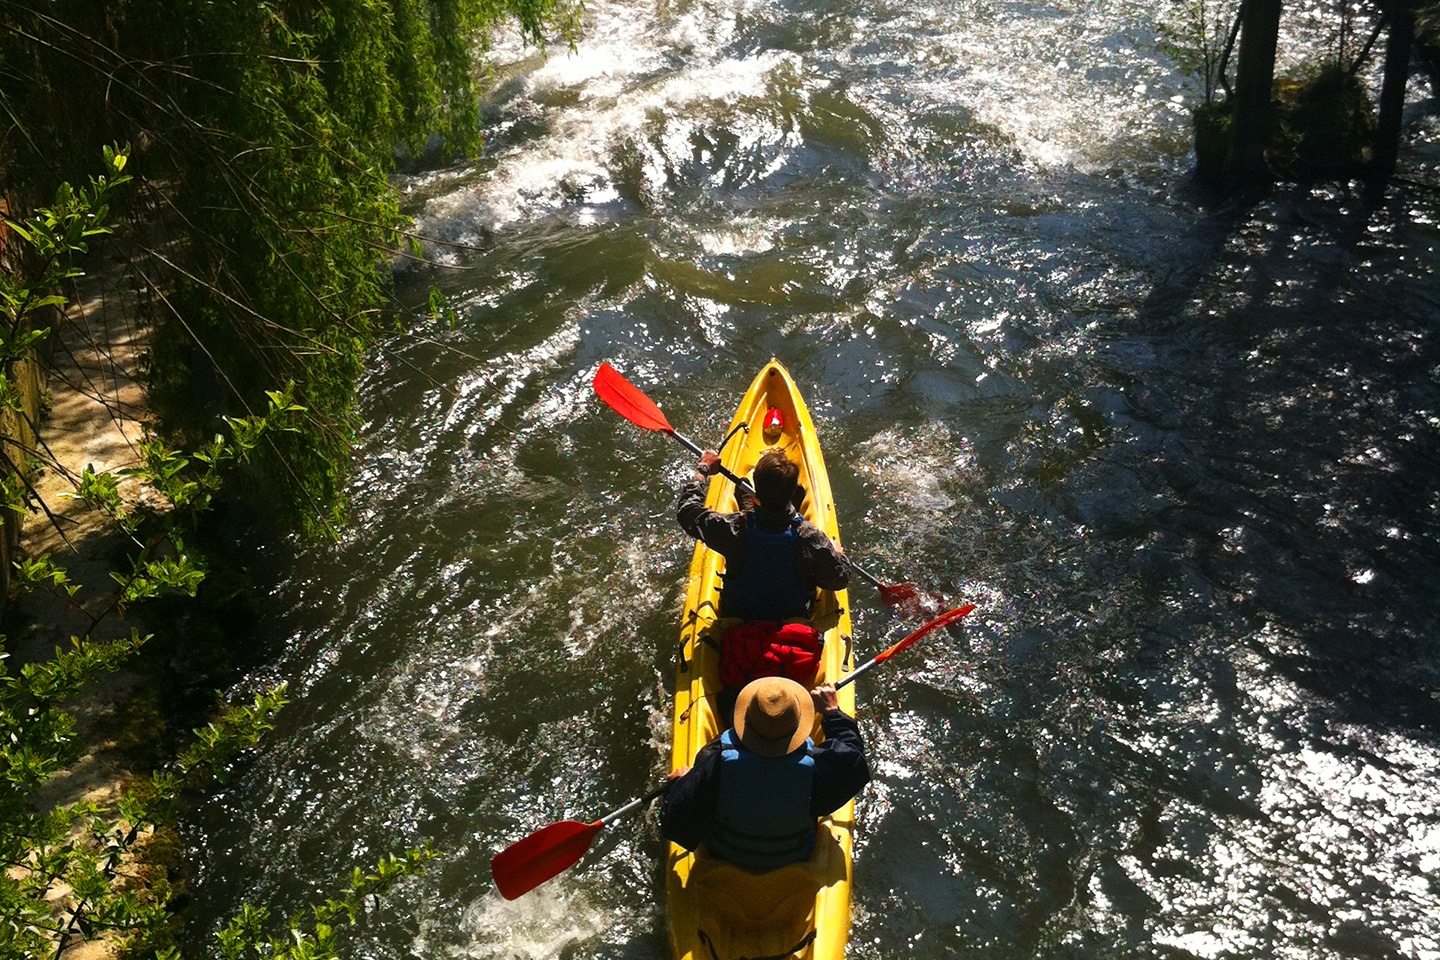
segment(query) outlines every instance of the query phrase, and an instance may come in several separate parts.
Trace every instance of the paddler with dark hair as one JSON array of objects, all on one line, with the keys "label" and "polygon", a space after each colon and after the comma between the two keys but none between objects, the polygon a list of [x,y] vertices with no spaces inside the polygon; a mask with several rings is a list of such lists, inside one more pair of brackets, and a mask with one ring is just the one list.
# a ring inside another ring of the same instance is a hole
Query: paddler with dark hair
[{"label": "paddler with dark hair", "polygon": [[[765,871],[809,859],[816,843],[818,818],[833,812],[853,799],[871,778],[858,723],[840,709],[834,686],[824,683],[808,693],[802,685],[782,677],[763,677],[744,686],[734,706],[733,727],[697,752],[693,767],[674,770],[661,813],[662,835],[689,851],[705,843],[711,856],[752,870]],[[825,739],[817,744],[809,737],[818,710]]]},{"label": "paddler with dark hair", "polygon": [[809,617],[817,589],[839,591],[848,585],[849,569],[840,551],[822,531],[797,513],[798,502],[804,502],[798,467],[780,448],[762,454],[751,475],[758,503],[752,503],[743,488],[736,490],[742,511],[725,514],[705,507],[707,479],[717,472],[720,459],[712,450],[703,453],[693,479],[681,488],[676,517],[684,531],[726,558],[720,616],[751,621],[783,621]]},{"label": "paddler with dark hair", "polygon": [[848,586],[849,570],[840,550],[823,531],[797,513],[806,495],[799,481],[800,466],[779,449],[770,449],[760,456],[750,475],[755,495],[741,485],[734,490],[741,511],[727,514],[706,508],[707,478],[719,473],[720,457],[708,449],[702,454],[694,477],[680,492],[676,518],[685,531],[725,558],[719,613],[720,689],[715,705],[720,716],[729,718],[736,694],[748,681],[764,676],[786,676],[807,688],[814,683],[824,637],[808,622],[818,589],[840,590]]}]

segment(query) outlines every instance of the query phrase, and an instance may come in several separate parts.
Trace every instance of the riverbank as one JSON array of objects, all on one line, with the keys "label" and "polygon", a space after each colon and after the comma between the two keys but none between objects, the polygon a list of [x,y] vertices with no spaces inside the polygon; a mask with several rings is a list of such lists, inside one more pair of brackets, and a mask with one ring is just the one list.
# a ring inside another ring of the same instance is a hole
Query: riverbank
[{"label": "riverbank", "polygon": [[[18,555],[25,560],[48,556],[77,590],[72,597],[59,589],[36,589],[15,598],[5,611],[10,670],[51,658],[57,649],[69,649],[74,637],[107,640],[149,631],[144,611],[135,611],[122,620],[113,613],[119,587],[111,575],[123,553],[125,534],[106,514],[73,497],[76,480],[86,469],[117,474],[140,463],[139,447],[148,416],[139,379],[148,332],[135,316],[119,270],[106,270],[102,262],[80,281],[43,344],[40,409],[31,459],[40,466],[31,473],[32,494],[40,504],[21,519]],[[103,810],[115,810],[125,784],[141,771],[126,744],[126,711],[141,681],[133,662],[91,684],[67,702],[82,749],[80,760],[60,771],[30,797],[37,811],[91,803]],[[118,954],[113,943],[104,936],[71,944],[61,953],[62,960],[106,960]],[[55,921],[64,928],[74,906],[69,885],[57,880],[45,895]],[[121,483],[121,493],[128,503],[138,503],[147,495],[136,480]],[[133,883],[140,875],[132,861],[119,868]]]},{"label": "riverbank", "polygon": [[[142,611],[121,620],[110,614],[119,588],[111,577],[125,537],[111,519],[73,496],[76,478],[87,468],[118,473],[141,462],[137,444],[143,436],[147,414],[139,375],[148,332],[128,308],[118,274],[83,277],[83,281],[49,338],[41,421],[38,425],[38,458],[43,465],[32,483],[45,508],[26,515],[21,532],[21,556],[32,558],[48,554],[79,589],[72,599],[44,589],[21,596],[9,610],[11,651],[20,664],[50,657],[57,646],[67,648],[74,636],[106,640],[148,630]],[[86,689],[71,704],[86,751],[80,762],[54,777],[39,801],[56,804],[83,801],[112,804],[131,769],[118,746],[117,710],[137,685],[137,674],[125,669]],[[136,480],[122,482],[122,496],[137,503],[145,496]]]},{"label": "riverbank", "polygon": [[[93,805],[100,820],[71,832],[76,843],[110,830],[124,796],[137,786],[143,794],[152,771],[173,769],[177,755],[195,742],[194,730],[216,719],[217,697],[258,650],[261,613],[249,566],[257,544],[281,538],[269,516],[247,504],[244,495],[227,490],[166,543],[147,534],[145,547],[107,512],[74,496],[85,471],[116,477],[123,512],[164,514],[172,506],[162,493],[125,472],[144,465],[148,435],[157,417],[144,383],[153,334],[134,302],[134,266],[124,255],[90,255],[83,276],[43,342],[41,401],[31,417],[38,432],[23,445],[32,461],[30,511],[22,517],[18,553],[23,560],[52,562],[62,582],[42,577],[39,585],[15,597],[5,610],[7,668],[14,673],[28,663],[46,663],[81,639],[101,643],[139,636],[147,641],[114,672],[101,674],[61,705],[72,716],[79,755],[26,798],[35,813]],[[151,928],[134,947],[137,956],[153,955],[183,923],[187,873],[174,825],[162,819],[139,830],[121,820],[125,853],[102,868],[123,888],[166,911],[165,930]],[[60,960],[110,960],[128,956],[114,938],[75,920],[76,894],[61,878],[42,890],[51,945],[66,942]],[[139,555],[162,561],[179,546],[182,533],[186,567],[204,573],[193,595],[170,586],[148,599],[121,600],[121,586]]]}]

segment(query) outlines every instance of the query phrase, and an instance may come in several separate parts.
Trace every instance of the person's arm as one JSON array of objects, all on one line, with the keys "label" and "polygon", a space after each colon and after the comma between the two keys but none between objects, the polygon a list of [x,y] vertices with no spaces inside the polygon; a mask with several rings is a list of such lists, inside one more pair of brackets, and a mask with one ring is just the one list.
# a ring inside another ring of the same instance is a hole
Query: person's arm
[{"label": "person's arm", "polygon": [[[697,470],[693,478],[681,486],[676,511],[677,520],[684,531],[728,559],[735,559],[744,549],[744,515],[719,513],[706,507],[708,475]],[[712,472],[719,459],[716,455],[707,451],[701,460],[701,468]]]},{"label": "person's arm", "polygon": [[817,707],[822,713],[822,727],[825,739],[814,751],[815,768],[811,800],[811,813],[818,817],[831,813],[855,797],[870,779],[870,772],[858,723],[840,709],[833,686],[823,685],[812,691]]},{"label": "person's arm", "polygon": [[685,532],[696,539],[704,539],[700,522],[703,515],[708,512],[705,506],[706,490],[706,478],[696,478],[686,481],[680,488],[676,511],[677,519]]},{"label": "person's arm", "polygon": [[712,742],[697,753],[694,766],[682,773],[678,771],[672,775],[672,782],[661,807],[660,826],[662,835],[687,850],[695,850],[704,839],[713,820],[718,793],[720,752]]},{"label": "person's arm", "polygon": [[797,558],[798,573],[803,580],[808,579],[821,589],[836,591],[848,587],[850,569],[843,557],[841,551],[822,530],[807,521],[801,524],[799,533],[803,546]]}]

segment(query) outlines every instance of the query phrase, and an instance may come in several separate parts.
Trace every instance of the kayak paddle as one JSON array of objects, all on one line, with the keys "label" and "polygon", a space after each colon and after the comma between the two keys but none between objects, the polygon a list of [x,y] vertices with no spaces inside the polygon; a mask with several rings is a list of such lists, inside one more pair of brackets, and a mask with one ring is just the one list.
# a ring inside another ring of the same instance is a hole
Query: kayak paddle
[{"label": "kayak paddle", "polygon": [[659,787],[591,823],[568,820],[550,824],[511,845],[491,858],[492,876],[503,898],[513,900],[567,869],[581,858],[604,826],[645,805],[668,790],[670,783],[668,779]]},{"label": "kayak paddle", "polygon": [[920,639],[934,630],[952,625],[965,617],[975,609],[975,604],[969,604],[950,610],[931,620],[907,636],[864,663],[834,685],[837,689],[851,683],[864,673],[882,664]]},{"label": "kayak paddle", "polygon": [[[643,429],[667,433],[698,457],[703,454],[703,450],[691,440],[675,430],[658,406],[645,394],[606,362],[602,362],[595,375],[593,385],[596,394],[609,406],[627,420]],[[918,599],[919,591],[912,583],[886,584],[864,569],[846,553],[842,553],[843,560],[858,574],[877,588],[885,605],[891,606]],[[738,476],[722,465],[717,465],[721,475],[754,494],[754,489],[748,479]]]},{"label": "kayak paddle", "polygon": [[[512,901],[569,868],[582,858],[604,826],[644,806],[667,791],[672,781],[668,779],[658,787],[591,823],[569,820],[552,823],[510,845],[491,859],[492,876],[503,898]],[[930,621],[854,670],[834,685],[838,689],[852,682],[864,673],[882,664],[932,631],[956,623],[976,608],[972,604],[951,610]]]}]

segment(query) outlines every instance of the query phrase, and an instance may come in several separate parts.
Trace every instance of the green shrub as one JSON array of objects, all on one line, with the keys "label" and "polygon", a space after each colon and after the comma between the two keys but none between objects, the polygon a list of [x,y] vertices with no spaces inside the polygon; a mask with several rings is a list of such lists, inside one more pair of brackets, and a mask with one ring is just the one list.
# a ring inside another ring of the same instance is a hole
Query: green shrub
[{"label": "green shrub", "polygon": [[[83,750],[68,703],[102,676],[130,663],[152,637],[131,626],[128,634],[103,640],[135,605],[174,595],[195,596],[206,575],[206,564],[188,550],[186,539],[197,517],[210,509],[226,478],[273,433],[290,430],[301,409],[287,391],[268,391],[265,413],[226,419],[223,430],[188,454],[149,437],[141,445],[142,463],[125,471],[164,499],[163,509],[139,509],[121,498],[121,477],[89,467],[77,479],[73,496],[99,512],[125,535],[126,553],[110,573],[109,605],[91,612],[90,631],[48,658],[26,663],[12,671],[0,636],[0,861],[0,957],[59,957],[73,943],[104,938],[122,949],[174,960],[171,866],[177,858],[173,834],[167,831],[179,793],[221,775],[237,753],[256,745],[285,701],[283,687],[260,691],[251,702],[227,706],[209,723],[194,731],[195,740],[152,774],[125,786],[113,808],[86,801],[54,805],[41,798],[47,782],[76,763]],[[80,192],[62,184],[54,206],[9,227],[33,255],[14,258],[34,272],[11,268],[0,273],[10,332],[22,336],[36,304],[63,306],[62,285],[78,275],[69,258],[106,229],[109,193],[124,182],[125,151],[106,150],[107,174]],[[346,892],[275,928],[265,912],[245,907],[220,936],[223,957],[333,958],[340,928],[356,921],[361,900],[422,867],[434,855],[427,847],[384,859],[370,872],[356,870]],[[48,555],[16,562],[13,592],[51,591],[67,602],[84,588]],[[123,712],[121,739],[154,736],[165,722],[151,700],[142,697]],[[7,505],[13,510],[39,509],[13,488]]]},{"label": "green shrub", "polygon": [[1270,161],[1278,176],[1301,181],[1353,178],[1362,174],[1368,161],[1375,132],[1374,110],[1364,86],[1352,73],[1332,63],[1301,79],[1279,81],[1276,86],[1276,135]]}]

